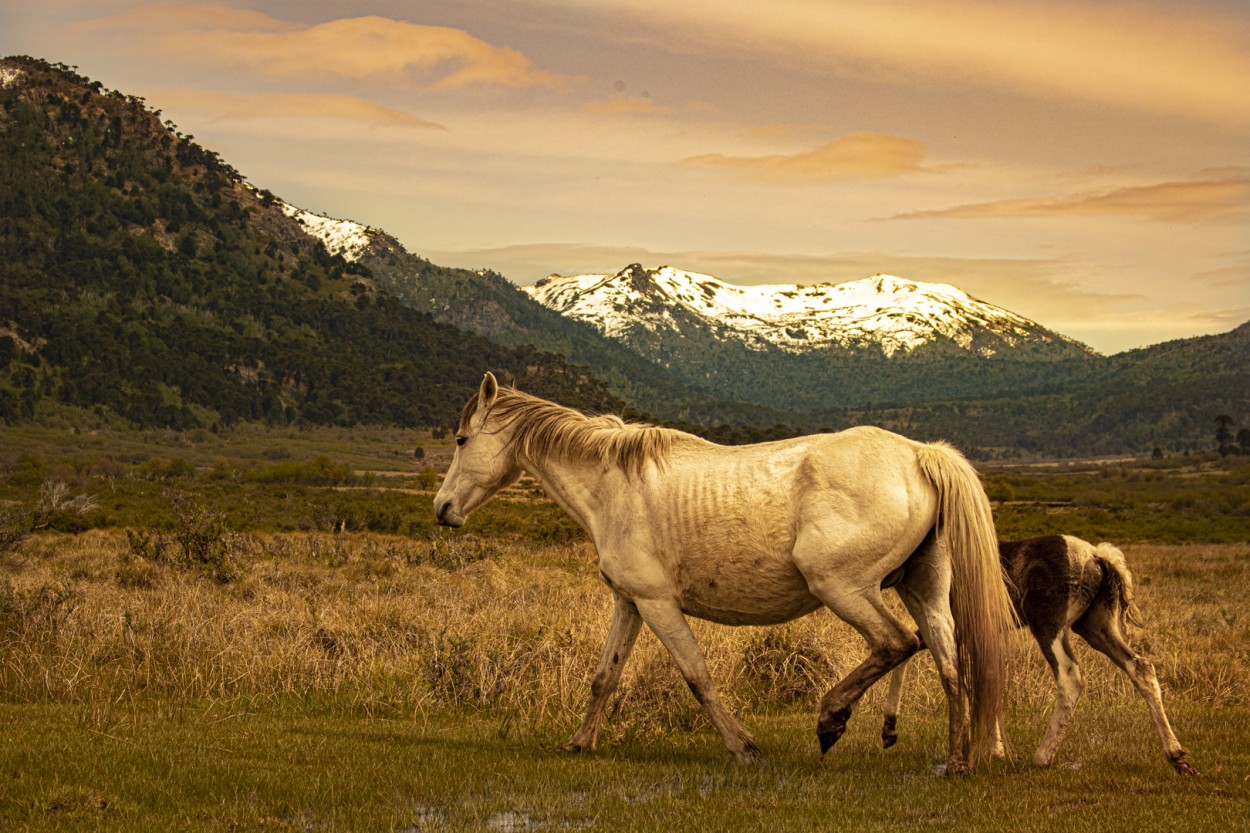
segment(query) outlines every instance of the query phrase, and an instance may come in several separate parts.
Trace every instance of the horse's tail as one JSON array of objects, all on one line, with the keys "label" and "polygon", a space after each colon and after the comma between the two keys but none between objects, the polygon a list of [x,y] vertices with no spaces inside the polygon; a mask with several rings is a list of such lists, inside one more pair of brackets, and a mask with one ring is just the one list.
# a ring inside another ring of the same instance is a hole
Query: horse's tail
[{"label": "horse's tail", "polygon": [[917,457],[922,471],[938,492],[936,534],[948,552],[952,568],[951,599],[961,687],[970,699],[971,732],[970,763],[991,749],[1003,708],[1006,656],[1016,618],[1003,579],[991,506],[976,471],[957,450],[941,442],[922,445]]},{"label": "horse's tail", "polygon": [[1122,552],[1112,544],[1104,542],[1095,545],[1093,558],[1103,567],[1103,590],[1108,593],[1118,609],[1121,628],[1126,622],[1140,626],[1140,612],[1134,600],[1134,588],[1132,575]]}]

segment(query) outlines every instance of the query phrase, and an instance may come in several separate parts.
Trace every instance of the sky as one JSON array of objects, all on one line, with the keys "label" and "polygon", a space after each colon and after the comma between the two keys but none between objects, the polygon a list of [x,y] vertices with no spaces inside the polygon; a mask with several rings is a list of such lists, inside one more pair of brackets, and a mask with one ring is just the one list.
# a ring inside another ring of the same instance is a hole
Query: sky
[{"label": "sky", "polygon": [[522,286],[551,274],[613,273],[634,262],[703,272],[737,284],[844,282],[883,272],[914,280],[948,283],[1109,353],[1183,337],[1227,331],[1250,319],[1250,4],[1237,0],[1050,2],[1046,0],[460,0],[248,0],[194,3],[117,0],[0,0],[0,55],[24,54],[72,65],[107,87],[139,96],[258,185],[301,208],[382,228],[415,253],[442,265],[494,269]]}]

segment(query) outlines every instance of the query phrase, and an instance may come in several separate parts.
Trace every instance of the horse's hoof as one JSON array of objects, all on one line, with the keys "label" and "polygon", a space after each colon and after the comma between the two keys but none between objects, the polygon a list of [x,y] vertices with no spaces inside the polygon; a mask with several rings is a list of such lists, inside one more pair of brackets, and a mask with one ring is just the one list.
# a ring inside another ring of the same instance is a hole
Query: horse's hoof
[{"label": "horse's hoof", "polygon": [[844,733],[846,728],[846,723],[851,714],[851,709],[844,708],[822,717],[818,723],[817,732],[822,756],[837,742]]}]

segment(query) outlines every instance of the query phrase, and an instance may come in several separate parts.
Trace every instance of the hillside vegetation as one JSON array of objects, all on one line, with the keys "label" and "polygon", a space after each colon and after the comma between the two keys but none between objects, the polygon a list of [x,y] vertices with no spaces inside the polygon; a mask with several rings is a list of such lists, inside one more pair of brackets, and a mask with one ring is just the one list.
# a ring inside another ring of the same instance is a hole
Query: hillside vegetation
[{"label": "hillside vegetation", "polygon": [[486,368],[496,368],[535,391],[588,407],[619,409],[622,403],[585,373],[533,348],[508,348],[439,323],[378,290],[367,270],[333,256],[278,209],[270,195],[254,190],[226,163],[165,123],[139,99],[108,91],[69,70],[28,58],[2,61],[19,75],[0,89],[0,265],[0,419],[33,419],[46,402],[66,403],[138,424],[186,428],[257,419],[273,423],[439,425],[449,422]]}]

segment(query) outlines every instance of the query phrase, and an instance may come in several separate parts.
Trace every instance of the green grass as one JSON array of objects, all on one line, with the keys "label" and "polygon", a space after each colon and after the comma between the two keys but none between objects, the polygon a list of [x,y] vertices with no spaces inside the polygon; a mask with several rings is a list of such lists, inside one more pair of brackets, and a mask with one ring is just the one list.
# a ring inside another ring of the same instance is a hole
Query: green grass
[{"label": "green grass", "polygon": [[[71,708],[50,706],[0,707],[0,823],[5,830],[302,830],[714,830],[1151,831],[1243,829],[1250,798],[1250,711],[1241,707],[1218,712],[1177,710],[1178,725],[1205,774],[1200,780],[1175,776],[1158,753],[1140,702],[1083,708],[1055,768],[998,765],[971,777],[949,778],[937,774],[943,728],[935,714],[909,715],[899,744],[887,752],[876,747],[876,714],[860,715],[843,742],[821,760],[808,715],[747,716],[766,753],[765,761],[751,768],[734,765],[710,728],[609,741],[595,754],[572,756],[551,751],[563,733],[511,727],[490,714],[448,711],[389,720],[321,713],[301,706],[229,714],[202,707],[163,717],[142,716],[131,726],[85,731]],[[1019,740],[1033,741],[1041,727],[1036,715],[1017,716]]]},{"label": "green grass", "polygon": [[1096,541],[1178,543],[1192,541],[1236,543],[1250,540],[1250,461],[1238,457],[1224,458],[1213,454],[1168,458],[1158,461],[1137,461],[1046,466],[989,466],[984,469],[987,490],[995,504],[995,520],[1001,538],[1018,538],[1060,532]]}]

